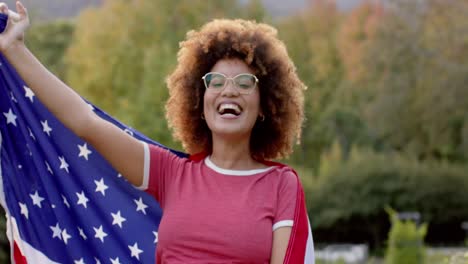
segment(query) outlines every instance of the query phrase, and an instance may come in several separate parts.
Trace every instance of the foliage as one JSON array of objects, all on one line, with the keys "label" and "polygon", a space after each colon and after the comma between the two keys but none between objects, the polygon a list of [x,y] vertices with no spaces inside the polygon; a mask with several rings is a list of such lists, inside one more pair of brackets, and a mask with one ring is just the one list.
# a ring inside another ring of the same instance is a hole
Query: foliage
[{"label": "foliage", "polygon": [[71,36],[74,32],[75,24],[70,21],[54,21],[46,23],[34,24],[27,33],[26,42],[27,45],[43,64],[47,65],[47,68],[61,79],[65,79],[65,75],[67,67],[64,58],[65,53],[72,40]]},{"label": "foliage", "polygon": [[460,231],[460,223],[468,217],[468,179],[466,175],[467,168],[442,162],[422,162],[396,154],[380,154],[365,150],[353,149],[348,161],[341,161],[340,148],[334,148],[335,153],[324,156],[322,160],[322,169],[314,185],[306,191],[308,210],[312,223],[316,239],[325,242],[369,242],[375,246],[381,246],[385,238],[389,225],[383,208],[387,205],[402,211],[420,211],[423,220],[430,223],[428,237],[428,241],[438,241],[455,242],[463,240],[463,235]]},{"label": "foliage", "polygon": [[425,223],[419,226],[415,222],[409,221],[403,221],[398,218],[398,213],[389,208],[387,211],[390,217],[392,226],[389,232],[387,250],[385,258],[385,264],[398,264],[402,263],[411,264],[417,264],[424,263],[425,255],[424,238],[427,232],[427,224]]}]

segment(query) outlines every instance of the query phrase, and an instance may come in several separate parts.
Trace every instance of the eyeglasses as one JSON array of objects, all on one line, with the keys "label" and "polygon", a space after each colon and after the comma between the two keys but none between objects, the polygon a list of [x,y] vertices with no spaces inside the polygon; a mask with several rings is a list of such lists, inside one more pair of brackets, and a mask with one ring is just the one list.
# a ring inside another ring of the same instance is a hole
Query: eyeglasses
[{"label": "eyeglasses", "polygon": [[214,72],[210,72],[206,74],[202,77],[204,82],[206,89],[214,92],[219,93],[226,87],[229,80],[233,82],[234,86],[240,94],[250,94],[255,88],[258,82],[258,80],[256,76],[252,74],[246,73],[240,74],[232,78],[230,78],[221,73]]}]

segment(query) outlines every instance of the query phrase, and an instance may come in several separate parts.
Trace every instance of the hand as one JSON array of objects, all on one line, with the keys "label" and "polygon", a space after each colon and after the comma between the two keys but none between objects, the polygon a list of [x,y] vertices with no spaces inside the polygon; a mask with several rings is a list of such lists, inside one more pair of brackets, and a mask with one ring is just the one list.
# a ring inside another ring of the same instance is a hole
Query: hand
[{"label": "hand", "polygon": [[14,45],[20,43],[24,43],[24,33],[30,24],[26,8],[22,4],[20,1],[16,1],[16,8],[17,12],[12,12],[14,11],[8,9],[8,7],[4,2],[0,3],[0,12],[4,14],[8,15],[7,25],[3,33],[0,34],[0,51],[5,52],[9,48]]}]

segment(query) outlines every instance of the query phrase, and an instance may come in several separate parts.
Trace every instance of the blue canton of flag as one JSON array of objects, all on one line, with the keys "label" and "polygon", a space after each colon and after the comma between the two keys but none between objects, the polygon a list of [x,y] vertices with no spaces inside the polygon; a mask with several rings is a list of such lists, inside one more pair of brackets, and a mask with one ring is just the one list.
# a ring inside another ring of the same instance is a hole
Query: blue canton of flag
[{"label": "blue canton of flag", "polygon": [[[75,264],[94,263],[155,263],[155,249],[158,239],[158,228],[162,212],[154,198],[132,186],[116,171],[89,145],[66,128],[43,106],[34,93],[20,78],[4,57],[0,54],[0,187],[2,205],[7,212],[7,233],[13,249],[15,244],[28,263],[71,263]],[[118,122],[94,106],[89,104],[96,114],[113,123],[136,138],[153,144],[157,144],[138,132]],[[5,15],[1,18],[5,23]]]}]

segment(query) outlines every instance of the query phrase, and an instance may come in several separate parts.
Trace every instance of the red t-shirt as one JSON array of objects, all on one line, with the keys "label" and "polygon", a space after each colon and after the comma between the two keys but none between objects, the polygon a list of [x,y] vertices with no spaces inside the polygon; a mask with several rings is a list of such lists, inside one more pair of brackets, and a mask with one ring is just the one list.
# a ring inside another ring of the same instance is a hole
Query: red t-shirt
[{"label": "red t-shirt", "polygon": [[294,214],[297,191],[297,178],[290,168],[277,166],[254,170],[228,170],[217,167],[209,158],[199,161],[182,158],[160,147],[145,144],[145,172],[143,185],[139,187],[154,196],[159,202],[164,213],[159,228],[157,249],[158,263],[269,263],[271,252],[273,231],[280,227],[293,225]]}]

